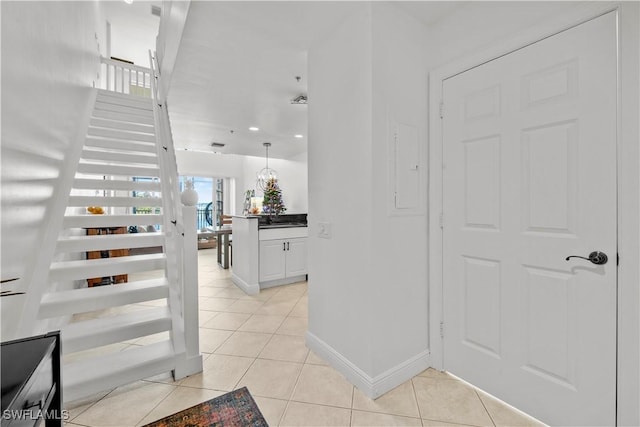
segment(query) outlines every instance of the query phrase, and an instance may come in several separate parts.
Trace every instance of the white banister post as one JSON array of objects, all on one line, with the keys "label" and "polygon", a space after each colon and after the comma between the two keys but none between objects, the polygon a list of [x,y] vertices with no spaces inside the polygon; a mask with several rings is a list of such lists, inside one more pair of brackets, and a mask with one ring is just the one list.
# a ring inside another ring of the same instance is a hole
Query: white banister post
[{"label": "white banister post", "polygon": [[183,254],[183,265],[178,267],[183,269],[183,311],[185,342],[185,359],[178,362],[175,372],[176,379],[195,374],[203,370],[203,362],[199,347],[199,323],[198,300],[198,265],[197,242],[197,207],[193,206],[182,206],[182,215],[184,227]]}]

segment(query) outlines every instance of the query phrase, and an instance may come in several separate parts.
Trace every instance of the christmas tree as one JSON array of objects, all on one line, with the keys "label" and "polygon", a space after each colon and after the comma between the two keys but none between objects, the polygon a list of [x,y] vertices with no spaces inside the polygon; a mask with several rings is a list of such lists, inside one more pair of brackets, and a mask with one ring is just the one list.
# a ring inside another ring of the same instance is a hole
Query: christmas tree
[{"label": "christmas tree", "polygon": [[264,191],[263,206],[263,212],[267,214],[274,215],[272,214],[278,215],[286,211],[282,198],[282,190],[278,187],[277,179],[271,177],[267,182],[266,187]]}]

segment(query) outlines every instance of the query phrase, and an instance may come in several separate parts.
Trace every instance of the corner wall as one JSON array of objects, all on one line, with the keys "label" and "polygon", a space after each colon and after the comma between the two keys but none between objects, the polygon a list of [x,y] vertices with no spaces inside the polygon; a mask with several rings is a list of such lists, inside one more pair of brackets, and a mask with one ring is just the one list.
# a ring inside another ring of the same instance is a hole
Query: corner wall
[{"label": "corner wall", "polygon": [[[59,178],[66,165],[67,156],[77,142],[78,124],[92,106],[90,102],[93,84],[98,79],[100,50],[104,29],[98,2],[8,2],[0,2],[2,25],[2,73],[1,222],[1,270],[3,279],[18,277],[22,280],[2,289],[27,291],[36,257],[47,233],[47,227],[58,192]],[[19,296],[2,297],[2,340],[11,339],[15,333],[23,299]]]}]

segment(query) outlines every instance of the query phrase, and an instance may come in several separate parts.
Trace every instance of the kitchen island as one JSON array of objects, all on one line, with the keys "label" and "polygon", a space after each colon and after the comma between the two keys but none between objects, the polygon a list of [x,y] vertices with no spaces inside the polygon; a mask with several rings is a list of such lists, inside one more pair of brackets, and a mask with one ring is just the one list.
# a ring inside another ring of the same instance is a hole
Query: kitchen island
[{"label": "kitchen island", "polygon": [[306,214],[290,214],[271,217],[261,215],[251,216],[233,216],[233,223],[233,259],[232,281],[249,295],[257,294],[261,289],[302,281],[306,279],[307,269],[307,240],[308,234]]}]

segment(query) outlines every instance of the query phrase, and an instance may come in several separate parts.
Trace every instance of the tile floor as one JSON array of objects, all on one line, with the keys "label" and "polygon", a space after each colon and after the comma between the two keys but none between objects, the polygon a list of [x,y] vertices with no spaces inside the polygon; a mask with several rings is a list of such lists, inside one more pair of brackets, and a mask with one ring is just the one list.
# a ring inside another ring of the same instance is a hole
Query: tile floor
[{"label": "tile floor", "polygon": [[[240,387],[247,386],[270,426],[450,426],[459,425],[482,426],[528,426],[541,424],[513,410],[489,396],[444,373],[429,369],[374,401],[369,399],[305,346],[304,336],[307,326],[307,282],[267,289],[256,296],[248,296],[230,281],[230,272],[217,267],[215,249],[199,250],[200,341],[204,362],[204,372],[175,382],[167,374],[138,382],[66,405],[70,415],[67,426],[140,426]],[[158,335],[108,347],[98,351],[120,351],[129,346],[146,344],[164,338]]]}]

